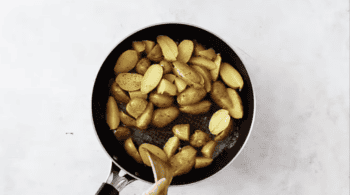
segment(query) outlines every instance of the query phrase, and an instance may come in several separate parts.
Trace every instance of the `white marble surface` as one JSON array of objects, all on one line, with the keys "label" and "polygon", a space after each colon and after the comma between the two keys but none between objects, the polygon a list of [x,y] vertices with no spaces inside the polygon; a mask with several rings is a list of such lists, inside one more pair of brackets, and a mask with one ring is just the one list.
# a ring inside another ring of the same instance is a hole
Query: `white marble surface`
[{"label": "white marble surface", "polygon": [[[349,195],[349,3],[345,0],[278,0],[264,1],[260,0],[240,1],[178,1],[174,3],[159,1],[114,1],[80,0],[22,1],[0,1],[0,98],[2,105],[0,111],[0,194],[94,194],[110,172],[110,160],[96,138],[92,122],[90,102],[94,79],[104,59],[119,42],[138,29],[154,24],[165,22],[183,22],[199,26],[216,34],[232,45],[243,59],[254,82],[257,101],[257,113],[253,132],[246,146],[238,157],[228,168],[207,180],[196,184],[168,189],[170,194],[194,195],[245,194],[289,194],[293,195],[328,194]],[[121,195],[141,194],[149,185],[137,180],[125,188]]]}]

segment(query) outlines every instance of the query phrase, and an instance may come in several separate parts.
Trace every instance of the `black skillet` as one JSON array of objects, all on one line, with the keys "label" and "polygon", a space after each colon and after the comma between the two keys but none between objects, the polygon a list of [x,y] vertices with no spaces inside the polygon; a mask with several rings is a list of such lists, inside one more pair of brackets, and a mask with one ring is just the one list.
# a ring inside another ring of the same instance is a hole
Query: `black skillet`
[{"label": "black skillet", "polygon": [[[96,194],[118,194],[126,185],[138,179],[151,183],[155,182],[151,168],[138,163],[131,157],[126,152],[123,147],[123,143],[118,141],[106,123],[106,103],[110,94],[109,89],[116,76],[113,70],[116,62],[121,53],[132,48],[132,41],[151,40],[156,41],[157,35],[167,35],[175,41],[179,43],[184,39],[195,40],[206,48],[213,48],[216,53],[220,53],[222,57],[222,61],[231,64],[241,75],[244,81],[243,89],[239,93],[243,103],[244,109],[244,117],[239,120],[234,120],[234,125],[231,134],[225,139],[218,142],[218,146],[216,147],[212,164],[207,167],[199,169],[193,169],[187,174],[173,178],[171,185],[184,185],[194,183],[205,179],[215,174],[233,161],[234,159],[242,149],[247,140],[251,130],[255,113],[255,99],[253,91],[253,87],[247,71],[242,62],[234,51],[223,40],[211,33],[198,27],[186,24],[172,23],[166,23],[152,26],[142,29],[131,35],[118,44],[108,56],[102,65],[96,78],[92,96],[92,112],[96,133],[103,147],[113,161],[111,174],[107,182],[103,184]],[[209,121],[213,113],[220,108],[214,104],[209,112],[205,114],[193,116],[181,113],[179,117],[165,128],[158,128],[150,126],[147,131],[142,132],[137,129],[132,129],[133,134],[132,137],[136,147],[143,143],[150,143],[158,146],[162,148],[167,140],[172,136],[171,127],[175,124],[180,124],[189,123],[191,128],[191,133],[198,129],[202,130],[210,134],[208,127]],[[126,105],[118,103],[119,108],[124,110]],[[187,145],[187,142],[181,142],[181,146]]]}]

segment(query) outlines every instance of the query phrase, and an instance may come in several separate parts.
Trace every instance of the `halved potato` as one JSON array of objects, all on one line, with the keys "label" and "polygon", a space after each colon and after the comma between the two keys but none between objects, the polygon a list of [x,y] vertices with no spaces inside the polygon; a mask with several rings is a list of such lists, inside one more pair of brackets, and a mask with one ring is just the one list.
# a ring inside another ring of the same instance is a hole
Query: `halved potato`
[{"label": "halved potato", "polygon": [[129,103],[126,106],[126,111],[132,116],[136,119],[137,118],[143,113],[146,108],[148,103],[145,99],[139,98],[133,98],[135,99],[131,99]]},{"label": "halved potato", "polygon": [[148,151],[150,152],[159,158],[164,161],[166,161],[168,160],[167,156],[164,151],[160,148],[152,144],[146,143],[144,143],[140,145],[139,150],[140,155],[142,160],[144,164],[151,167],[151,163],[150,162],[147,154],[146,151]]},{"label": "halved potato", "polygon": [[197,114],[201,114],[205,113],[209,111],[212,103],[209,101],[205,100],[198,103],[189,105],[182,106],[178,109],[182,112],[191,114],[195,115]]},{"label": "halved potato", "polygon": [[169,139],[165,144],[163,149],[166,154],[169,160],[171,156],[173,156],[178,148],[179,148],[180,142],[179,138],[175,136],[174,136],[170,138]]},{"label": "halved potato", "polygon": [[127,153],[137,161],[135,162],[142,163],[142,160],[140,155],[133,142],[131,137],[130,137],[125,141],[124,146],[125,148]]},{"label": "halved potato", "polygon": [[164,108],[166,107],[170,107],[173,103],[174,102],[174,98],[171,96],[164,94],[160,94],[156,92],[151,92],[149,96],[149,101],[153,103],[155,106]]},{"label": "halved potato", "polygon": [[136,125],[136,120],[128,115],[122,111],[120,111],[120,119],[122,123],[126,126],[131,127],[135,127]]},{"label": "halved potato", "polygon": [[120,102],[127,103],[130,101],[130,98],[123,89],[120,88],[116,82],[113,82],[112,86],[111,87],[111,92],[113,96],[116,100]]},{"label": "halved potato", "polygon": [[214,141],[212,140],[210,141],[204,145],[201,151],[204,157],[211,158],[212,158],[213,154],[215,150],[216,145],[217,147],[217,142]]},{"label": "halved potato", "polygon": [[202,157],[196,157],[195,161],[195,165],[194,168],[196,169],[205,167],[211,164],[213,160],[212,158]]},{"label": "halved potato", "polygon": [[147,129],[148,125],[150,124],[152,120],[152,116],[154,107],[152,102],[149,102],[145,110],[136,120],[136,125],[139,129],[143,130]]},{"label": "halved potato", "polygon": [[174,176],[182,175],[187,173],[192,169],[195,164],[195,159],[197,151],[191,146],[187,145],[181,149],[181,151],[176,154],[171,158],[170,159],[170,163],[174,169]]},{"label": "halved potato", "polygon": [[172,131],[176,137],[177,136],[180,139],[185,141],[189,141],[190,133],[190,125],[188,124],[178,124],[174,126],[173,125]]},{"label": "halved potato", "polygon": [[155,110],[152,119],[152,124],[157,127],[161,128],[164,127],[170,123],[174,120],[179,116],[180,112],[177,107],[173,106],[166,108],[159,108]]},{"label": "halved potato", "polygon": [[121,126],[119,126],[115,131],[114,129],[114,134],[118,140],[124,140],[128,139],[131,135],[131,132],[129,128]]},{"label": "halved potato", "polygon": [[138,98],[147,99],[148,95],[147,94],[143,94],[140,90],[136,91],[133,91],[129,92],[130,99]]},{"label": "halved potato", "polygon": [[120,123],[120,112],[118,108],[117,104],[114,98],[115,97],[109,96],[108,103],[107,101],[106,118],[107,124],[108,124],[111,130],[118,128],[118,127]]},{"label": "halved potato", "polygon": [[190,144],[195,147],[202,147],[204,145],[209,141],[210,141],[210,138],[208,134],[200,130],[197,130],[191,135],[190,140]]},{"label": "halved potato", "polygon": [[215,136],[214,141],[220,141],[224,139],[230,134],[233,129],[232,127],[233,125],[233,120],[230,120],[230,122],[228,126],[227,125],[227,129],[226,127],[222,132]]}]

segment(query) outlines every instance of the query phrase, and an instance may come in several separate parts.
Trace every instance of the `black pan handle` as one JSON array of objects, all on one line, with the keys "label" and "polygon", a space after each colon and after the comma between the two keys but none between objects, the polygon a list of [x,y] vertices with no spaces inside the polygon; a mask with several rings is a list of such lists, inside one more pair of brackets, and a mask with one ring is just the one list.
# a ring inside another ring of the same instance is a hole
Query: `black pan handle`
[{"label": "black pan handle", "polygon": [[110,174],[106,182],[102,184],[98,191],[97,191],[95,195],[118,195],[121,190],[129,184],[134,181],[135,181],[135,179],[128,175],[126,173],[113,163],[112,162],[112,166]]}]

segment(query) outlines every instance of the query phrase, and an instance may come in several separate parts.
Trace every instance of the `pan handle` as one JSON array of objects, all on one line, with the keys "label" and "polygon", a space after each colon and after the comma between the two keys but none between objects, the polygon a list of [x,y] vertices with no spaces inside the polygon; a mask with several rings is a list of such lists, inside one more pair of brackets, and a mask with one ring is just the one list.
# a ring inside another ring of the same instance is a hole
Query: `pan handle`
[{"label": "pan handle", "polygon": [[101,187],[99,189],[96,193],[95,195],[118,195],[121,190],[129,184],[136,180],[130,176],[126,174],[126,172],[122,170],[117,166],[113,163],[112,164],[111,171],[109,176],[106,182],[102,183]]}]

